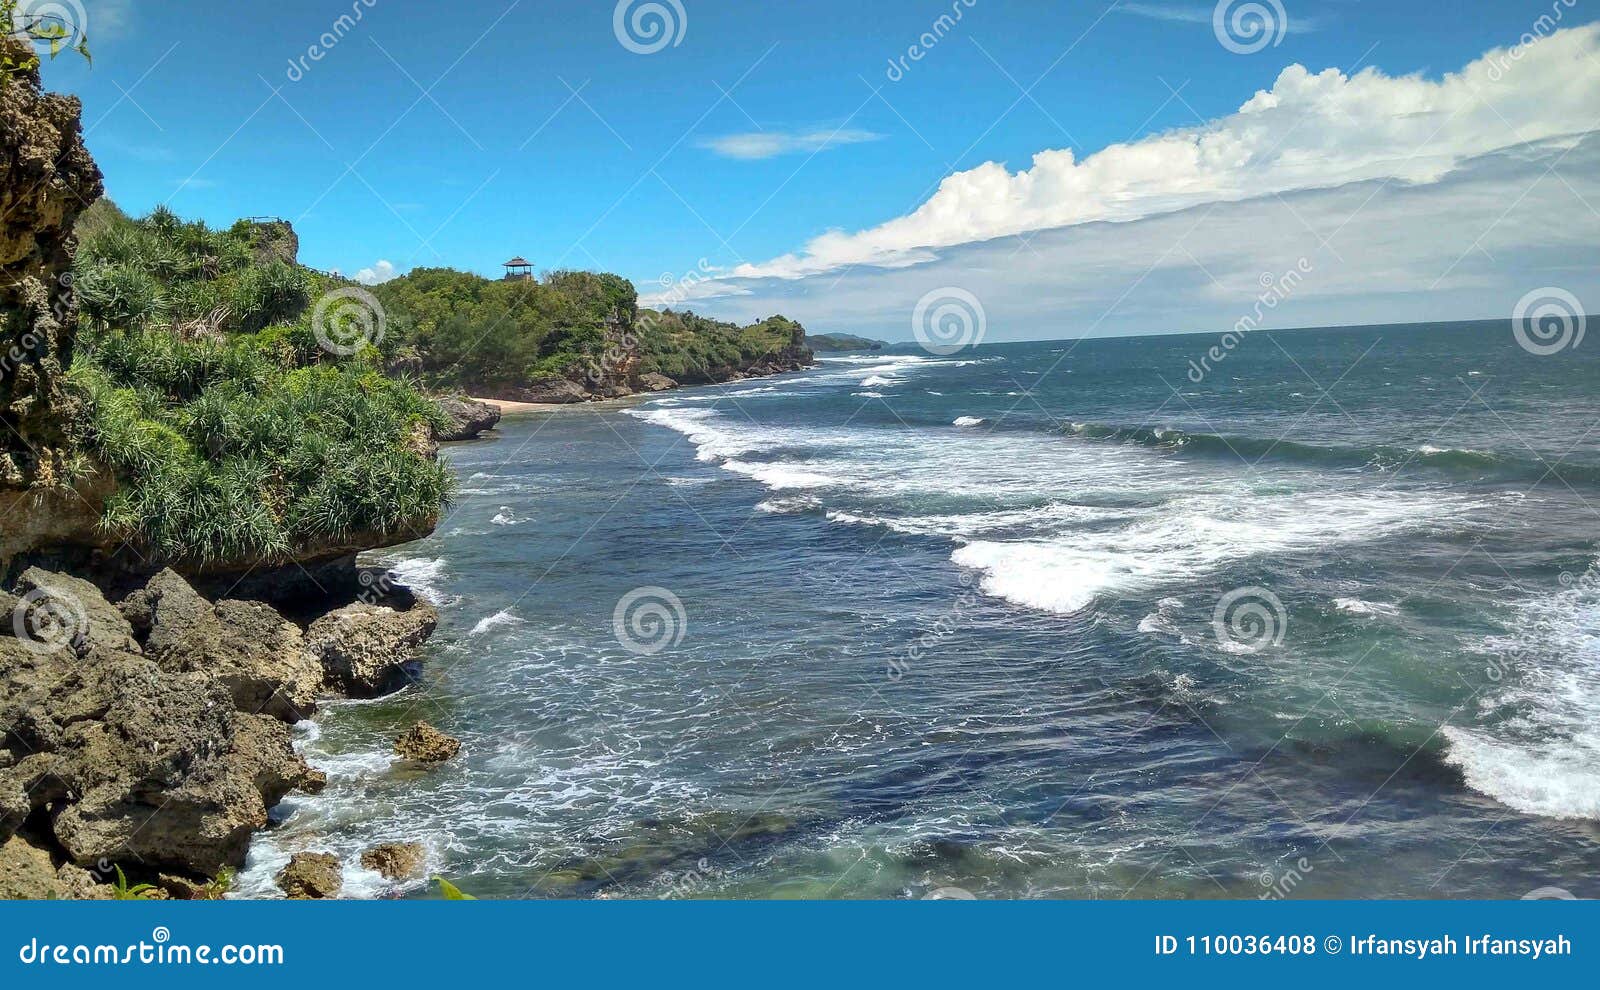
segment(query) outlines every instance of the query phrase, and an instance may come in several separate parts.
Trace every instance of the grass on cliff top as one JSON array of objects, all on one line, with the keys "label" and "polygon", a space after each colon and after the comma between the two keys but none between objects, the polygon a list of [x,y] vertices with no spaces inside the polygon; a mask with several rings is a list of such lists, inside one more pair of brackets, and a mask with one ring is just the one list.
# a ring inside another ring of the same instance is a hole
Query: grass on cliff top
[{"label": "grass on cliff top", "polygon": [[183,341],[158,330],[106,334],[81,355],[70,376],[85,396],[88,412],[81,438],[98,459],[116,469],[123,483],[108,505],[102,524],[115,535],[166,559],[200,564],[284,558],[297,550],[365,534],[400,535],[429,525],[451,492],[448,472],[423,451],[426,426],[442,419],[436,406],[408,385],[359,366],[316,365],[288,369],[271,361],[249,342]]},{"label": "grass on cliff top", "polygon": [[285,559],[309,547],[417,532],[430,526],[450,494],[448,473],[427,452],[427,427],[444,421],[436,405],[408,382],[381,375],[374,349],[340,359],[318,348],[307,310],[314,295],[340,282],[295,264],[285,242],[272,240],[274,228],[242,223],[223,231],[179,219],[163,208],[135,221],[104,200],[80,218],[76,284],[83,315],[78,352],[69,377],[84,398],[87,414],[77,426],[82,447],[116,472],[120,483],[101,520],[104,528],[149,555],[194,566]]}]

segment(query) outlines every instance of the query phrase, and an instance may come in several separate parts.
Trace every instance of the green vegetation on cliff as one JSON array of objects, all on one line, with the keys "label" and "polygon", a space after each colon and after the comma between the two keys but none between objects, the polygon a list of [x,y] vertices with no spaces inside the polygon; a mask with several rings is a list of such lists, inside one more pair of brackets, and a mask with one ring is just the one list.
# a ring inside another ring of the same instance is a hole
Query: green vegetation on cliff
[{"label": "green vegetation on cliff", "polygon": [[86,214],[79,227],[82,242],[74,272],[83,315],[79,354],[69,377],[85,401],[86,415],[77,427],[83,448],[116,473],[122,484],[107,504],[102,524],[111,534],[163,559],[200,565],[286,559],[314,547],[352,547],[428,530],[449,493],[448,473],[431,456],[426,429],[442,420],[437,407],[410,384],[382,376],[370,349],[343,360],[317,348],[308,310],[314,295],[339,283],[295,264],[276,235],[284,228],[240,223],[225,231],[181,221],[163,208],[135,221],[103,202]]},{"label": "green vegetation on cliff", "polygon": [[617,275],[569,271],[552,272],[541,280],[492,280],[467,272],[439,268],[417,270],[373,289],[388,315],[389,333],[382,349],[391,365],[416,372],[432,387],[474,389],[516,387],[546,379],[589,380],[656,373],[687,384],[717,381],[796,352],[803,328],[780,316],[746,327],[685,312],[640,310],[634,285]]}]

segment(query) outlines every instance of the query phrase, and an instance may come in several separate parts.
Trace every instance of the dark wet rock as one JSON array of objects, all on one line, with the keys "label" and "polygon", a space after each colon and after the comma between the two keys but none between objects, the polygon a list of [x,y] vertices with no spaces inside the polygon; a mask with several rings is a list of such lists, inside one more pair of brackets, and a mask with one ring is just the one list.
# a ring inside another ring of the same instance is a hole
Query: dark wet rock
[{"label": "dark wet rock", "polygon": [[306,650],[323,668],[325,685],[350,697],[364,698],[382,695],[407,682],[412,676],[411,660],[416,648],[431,636],[437,624],[437,612],[432,606],[417,600],[411,608],[404,610],[363,602],[354,603],[329,613],[313,621],[305,634]]},{"label": "dark wet rock", "polygon": [[436,404],[443,411],[450,422],[446,428],[433,430],[433,439],[443,442],[468,440],[476,438],[482,433],[495,427],[502,415],[498,406],[492,403],[461,397],[443,397],[435,400]]},{"label": "dark wet rock", "polygon": [[276,883],[289,899],[330,899],[338,896],[342,888],[342,867],[338,857],[329,853],[304,852],[293,854],[288,865],[276,875]]},{"label": "dark wet rock", "polygon": [[523,388],[516,389],[516,401],[564,404],[590,401],[594,396],[580,384],[563,378],[551,378],[536,381]]},{"label": "dark wet rock", "polygon": [[386,878],[395,880],[421,876],[425,863],[425,849],[420,843],[410,842],[381,843],[368,849],[361,854],[360,861],[363,868],[377,872]]},{"label": "dark wet rock", "polygon": [[421,763],[433,764],[446,761],[456,756],[462,746],[458,740],[440,731],[425,721],[420,721],[394,741],[394,752],[403,758]]}]

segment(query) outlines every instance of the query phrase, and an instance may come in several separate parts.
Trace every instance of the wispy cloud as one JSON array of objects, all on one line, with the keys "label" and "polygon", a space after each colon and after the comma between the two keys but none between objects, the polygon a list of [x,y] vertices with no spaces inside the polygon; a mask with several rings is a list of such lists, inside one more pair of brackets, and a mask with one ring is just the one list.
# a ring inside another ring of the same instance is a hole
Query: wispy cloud
[{"label": "wispy cloud", "polygon": [[765,159],[787,154],[814,153],[845,145],[869,142],[881,139],[885,135],[861,129],[818,129],[806,131],[773,131],[769,130],[738,133],[702,139],[698,145],[724,157],[746,160]]},{"label": "wispy cloud", "polygon": [[[1116,8],[1116,12],[1162,21],[1210,25],[1214,24],[1215,8],[1210,6],[1152,4],[1135,2],[1122,4]],[[1287,33],[1310,33],[1321,28],[1322,22],[1315,17],[1291,13],[1284,18]]]}]

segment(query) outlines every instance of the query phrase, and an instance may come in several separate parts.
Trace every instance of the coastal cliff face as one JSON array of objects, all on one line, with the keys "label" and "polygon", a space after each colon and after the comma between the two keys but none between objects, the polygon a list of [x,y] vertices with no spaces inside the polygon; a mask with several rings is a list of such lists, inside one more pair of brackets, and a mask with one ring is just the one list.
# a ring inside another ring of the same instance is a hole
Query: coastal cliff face
[{"label": "coastal cliff face", "polygon": [[636,324],[607,330],[603,354],[597,359],[572,365],[563,376],[545,376],[519,386],[480,385],[475,394],[514,401],[568,404],[665,391],[685,385],[716,384],[801,370],[815,365],[815,356],[807,343],[804,327],[777,315],[744,331],[764,333],[765,340],[750,353],[714,358],[701,365],[673,366],[674,376],[658,370],[665,365],[659,340],[651,334],[670,314],[641,313]]},{"label": "coastal cliff face", "polygon": [[[81,104],[75,97],[43,93],[37,69],[16,74],[0,82],[0,321],[0,420],[8,428],[0,432],[0,489],[56,484],[67,474],[68,445],[64,427],[72,406],[62,382],[74,345],[77,311],[70,272],[75,243],[73,228],[79,213],[103,193],[102,175],[82,142]],[[0,37],[0,46],[15,47],[23,43]]]}]

